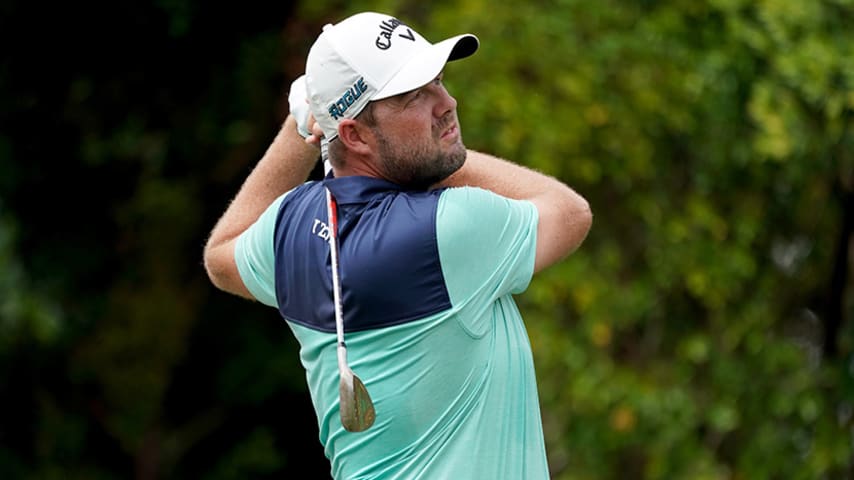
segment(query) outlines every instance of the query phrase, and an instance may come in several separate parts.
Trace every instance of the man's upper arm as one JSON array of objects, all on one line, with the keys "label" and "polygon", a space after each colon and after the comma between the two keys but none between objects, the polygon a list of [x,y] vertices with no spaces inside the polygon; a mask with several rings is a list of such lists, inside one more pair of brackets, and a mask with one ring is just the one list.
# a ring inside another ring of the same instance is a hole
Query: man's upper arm
[{"label": "man's upper arm", "polygon": [[530,202],[509,199],[483,189],[474,187],[451,188],[442,193],[437,216],[437,236],[441,261],[446,283],[454,303],[473,295],[479,290],[495,298],[508,294],[520,293],[527,287],[533,274],[537,236],[537,211]]},{"label": "man's upper arm", "polygon": [[274,232],[279,209],[285,194],[276,199],[262,214],[257,221],[253,224],[236,239],[233,250],[233,258],[240,277],[247,291],[260,302],[269,306],[277,306],[275,288]]}]

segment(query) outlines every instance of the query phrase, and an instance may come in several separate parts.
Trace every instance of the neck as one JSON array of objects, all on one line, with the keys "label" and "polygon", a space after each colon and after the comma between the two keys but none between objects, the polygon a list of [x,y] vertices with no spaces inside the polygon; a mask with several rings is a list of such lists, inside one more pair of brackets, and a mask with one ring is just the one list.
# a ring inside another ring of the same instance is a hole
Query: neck
[{"label": "neck", "polygon": [[351,176],[364,176],[383,179],[391,181],[377,167],[376,162],[367,157],[355,155],[348,155],[342,163],[340,167],[333,165],[332,169],[336,178]]}]

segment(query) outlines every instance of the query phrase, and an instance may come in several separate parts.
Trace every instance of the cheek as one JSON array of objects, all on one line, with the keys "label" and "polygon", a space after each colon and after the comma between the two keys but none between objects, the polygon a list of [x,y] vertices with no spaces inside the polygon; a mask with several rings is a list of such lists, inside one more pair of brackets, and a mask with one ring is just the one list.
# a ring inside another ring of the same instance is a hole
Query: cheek
[{"label": "cheek", "polygon": [[408,139],[416,141],[425,141],[434,137],[434,118],[431,110],[425,105],[397,112],[395,115],[385,118],[382,123],[381,127],[385,133],[386,138],[399,141]]},{"label": "cheek", "polygon": [[411,134],[424,131],[430,131],[432,127],[432,116],[421,112],[417,114],[407,115],[401,119],[400,126],[402,130],[407,131]]},{"label": "cheek", "polygon": [[395,123],[387,132],[386,137],[400,144],[412,147],[429,143],[434,138],[435,134],[432,127],[432,122],[426,121],[422,119],[403,119]]}]

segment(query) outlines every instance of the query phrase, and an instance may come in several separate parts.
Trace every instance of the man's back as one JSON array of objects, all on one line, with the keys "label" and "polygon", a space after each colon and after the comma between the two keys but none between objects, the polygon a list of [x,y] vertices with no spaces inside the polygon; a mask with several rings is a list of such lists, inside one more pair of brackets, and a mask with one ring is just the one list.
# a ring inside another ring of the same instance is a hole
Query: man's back
[{"label": "man's back", "polygon": [[[236,252],[241,271],[270,271],[271,266],[254,264],[272,262],[275,279],[254,279],[247,273],[244,280],[258,299],[277,305],[301,345],[301,356],[318,419],[320,437],[336,478],[548,478],[531,349],[522,320],[511,296],[525,289],[533,272],[537,222],[536,210],[529,203],[509,200],[480,189],[462,188],[425,192],[407,192],[388,182],[364,177],[347,177],[326,182],[338,200],[341,274],[349,364],[370,390],[377,413],[376,424],[364,433],[349,433],[341,426],[338,414],[338,376],[328,248],[324,231],[326,220],[322,181],[299,187],[285,197],[276,213],[271,208],[251,230]],[[265,236],[274,238],[274,254],[263,253]]]}]

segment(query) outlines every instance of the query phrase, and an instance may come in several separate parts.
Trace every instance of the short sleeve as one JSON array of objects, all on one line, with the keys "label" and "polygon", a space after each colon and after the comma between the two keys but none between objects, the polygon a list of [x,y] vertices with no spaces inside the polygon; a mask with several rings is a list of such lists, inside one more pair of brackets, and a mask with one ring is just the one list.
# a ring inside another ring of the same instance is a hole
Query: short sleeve
[{"label": "short sleeve", "polygon": [[538,213],[532,202],[513,200],[474,186],[447,189],[440,197],[437,214],[437,238],[443,274],[453,305],[459,305],[476,299],[488,304],[504,295],[520,293],[526,289],[532,277],[536,252]]},{"label": "short sleeve", "polygon": [[274,235],[279,208],[283,199],[288,194],[283,194],[274,201],[249,228],[238,237],[235,247],[235,259],[242,281],[247,288],[258,301],[269,306],[277,307],[275,285]]}]

